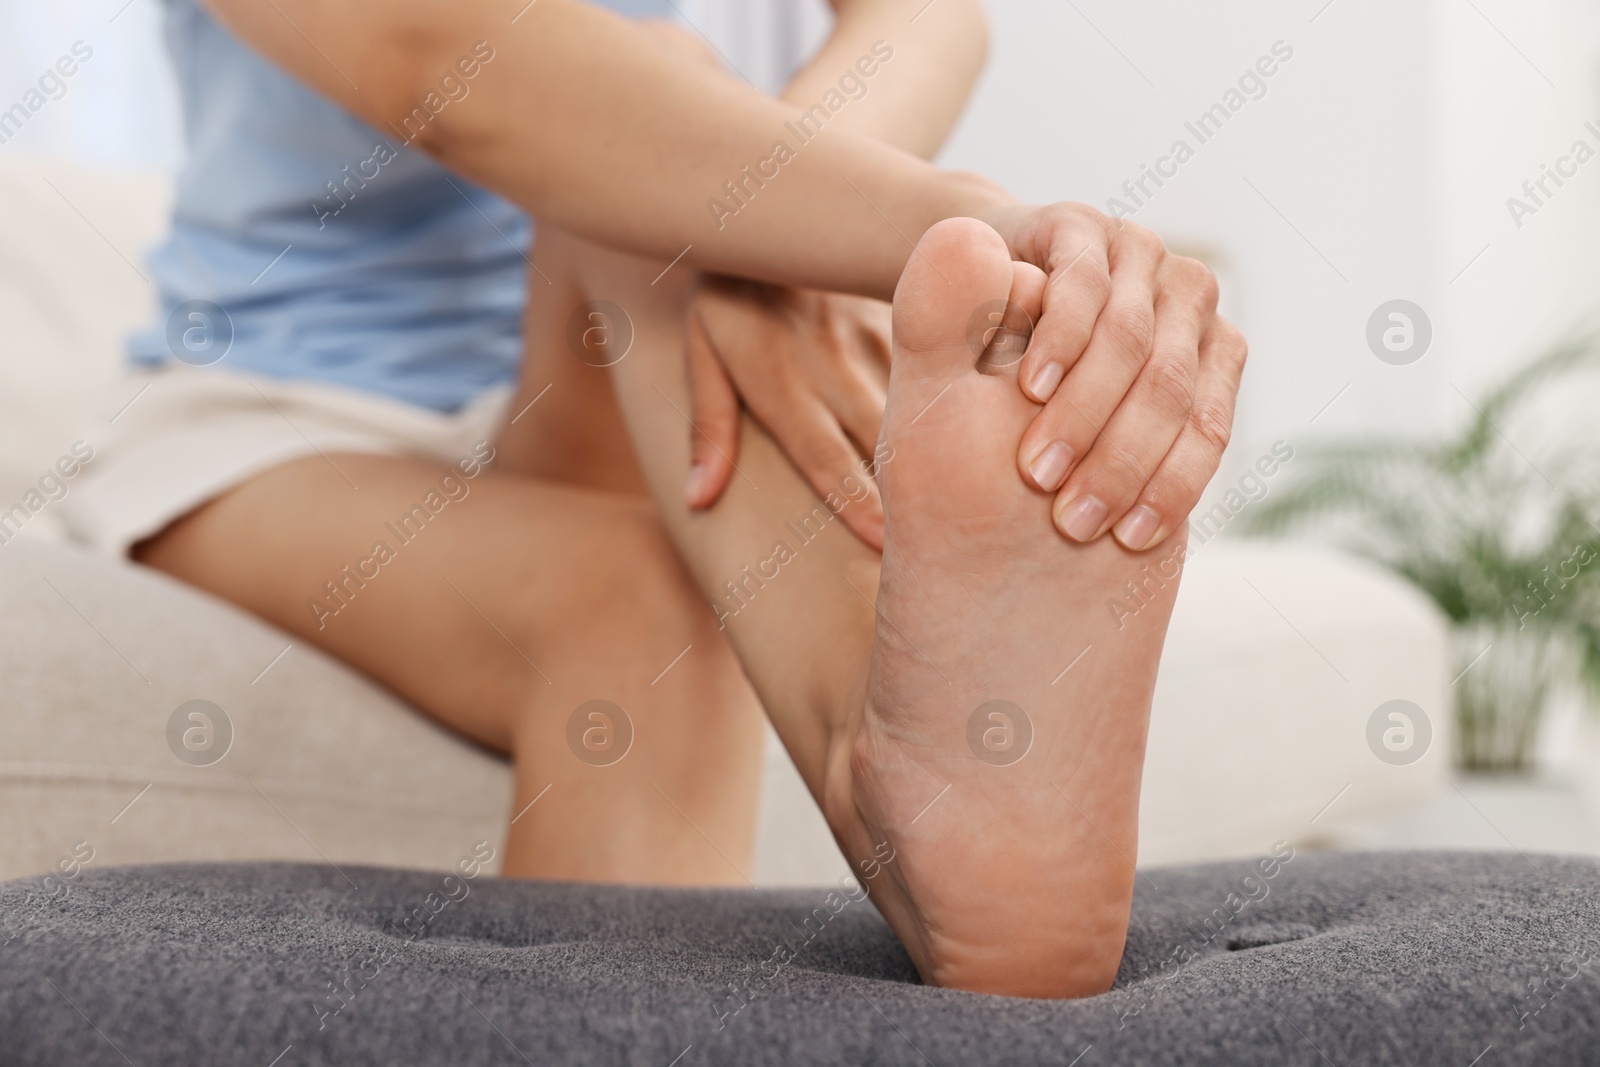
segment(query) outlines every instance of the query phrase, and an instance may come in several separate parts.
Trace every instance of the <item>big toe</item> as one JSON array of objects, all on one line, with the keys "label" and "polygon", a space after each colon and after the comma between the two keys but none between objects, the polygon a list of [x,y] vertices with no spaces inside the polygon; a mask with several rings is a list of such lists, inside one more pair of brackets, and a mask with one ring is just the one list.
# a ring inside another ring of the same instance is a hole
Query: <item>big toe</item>
[{"label": "big toe", "polygon": [[905,354],[915,359],[918,374],[972,370],[1005,314],[1013,280],[1013,269],[1006,244],[993,228],[974,218],[951,218],[933,225],[921,238],[900,279],[894,296],[893,333],[897,367]]}]

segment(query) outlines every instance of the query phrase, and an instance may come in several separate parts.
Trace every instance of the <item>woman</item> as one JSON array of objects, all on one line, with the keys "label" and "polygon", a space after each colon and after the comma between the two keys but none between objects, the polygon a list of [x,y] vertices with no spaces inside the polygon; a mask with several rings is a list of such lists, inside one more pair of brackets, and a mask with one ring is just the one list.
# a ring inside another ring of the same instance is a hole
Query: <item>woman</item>
[{"label": "woman", "polygon": [[[1110,984],[1126,929],[1143,733],[1171,596],[1106,634],[1103,601],[1132,576],[1181,565],[1183,523],[1224,446],[1245,346],[1215,314],[1215,281],[1143,230],[1076,205],[1020,206],[986,180],[930,166],[982,62],[982,17],[973,1],[838,0],[834,33],[776,101],[720,70],[691,38],[572,0],[357,3],[170,0],[169,35],[185,91],[191,154],[178,191],[173,240],[153,261],[169,311],[167,328],[133,347],[150,387],[122,417],[74,511],[82,536],[232,600],[355,665],[453,728],[513,756],[517,783],[505,874],[591,880],[736,883],[750,856],[763,709],[924,977],[941,985],[1042,996],[1082,995]],[[883,303],[897,289],[892,377]],[[532,254],[521,209],[537,217]]]}]

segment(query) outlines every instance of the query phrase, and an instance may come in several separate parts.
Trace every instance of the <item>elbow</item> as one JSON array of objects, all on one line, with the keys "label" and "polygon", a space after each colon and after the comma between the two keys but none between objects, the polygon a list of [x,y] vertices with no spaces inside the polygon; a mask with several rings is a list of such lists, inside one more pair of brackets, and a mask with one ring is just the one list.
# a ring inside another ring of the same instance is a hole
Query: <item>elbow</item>
[{"label": "elbow", "polygon": [[404,91],[389,102],[389,110],[376,125],[385,126],[406,144],[452,165],[484,154],[492,148],[498,132],[488,120],[499,112],[494,109],[463,104],[476,92],[493,83],[498,70],[490,70],[497,53],[489,42],[481,40],[471,43],[456,38],[437,42],[418,38],[406,46]]}]

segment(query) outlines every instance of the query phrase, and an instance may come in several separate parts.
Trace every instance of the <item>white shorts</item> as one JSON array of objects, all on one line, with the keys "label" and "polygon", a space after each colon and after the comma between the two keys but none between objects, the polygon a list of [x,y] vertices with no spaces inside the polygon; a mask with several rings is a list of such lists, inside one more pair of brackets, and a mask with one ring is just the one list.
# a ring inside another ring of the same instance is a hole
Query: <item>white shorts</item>
[{"label": "white shorts", "polygon": [[306,380],[284,380],[246,373],[176,364],[130,374],[117,391],[120,398],[134,397],[106,429],[84,438],[94,452],[59,507],[73,539],[118,556],[200,505],[272,467],[303,456],[337,452],[419,456],[449,463],[469,455],[480,441],[492,441],[500,430],[512,392],[510,386],[493,388],[456,413],[441,413],[383,396]]}]

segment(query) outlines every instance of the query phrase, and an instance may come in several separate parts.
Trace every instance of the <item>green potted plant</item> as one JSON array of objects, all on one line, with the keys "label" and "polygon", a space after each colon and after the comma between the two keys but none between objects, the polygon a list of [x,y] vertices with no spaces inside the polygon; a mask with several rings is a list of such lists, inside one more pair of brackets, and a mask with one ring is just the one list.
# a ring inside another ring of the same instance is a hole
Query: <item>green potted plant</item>
[{"label": "green potted plant", "polygon": [[[1541,716],[1551,700],[1570,695],[1600,705],[1600,471],[1594,438],[1575,431],[1530,459],[1508,435],[1519,427],[1547,438],[1559,421],[1552,413],[1585,390],[1595,398],[1600,345],[1592,332],[1565,342],[1510,376],[1473,406],[1474,414],[1459,432],[1440,439],[1363,439],[1300,449],[1291,481],[1244,515],[1244,531],[1271,535],[1313,527],[1355,552],[1393,569],[1428,594],[1454,624],[1457,762],[1480,773],[1527,770]],[[1591,429],[1596,425],[1593,410],[1582,414]]]}]

